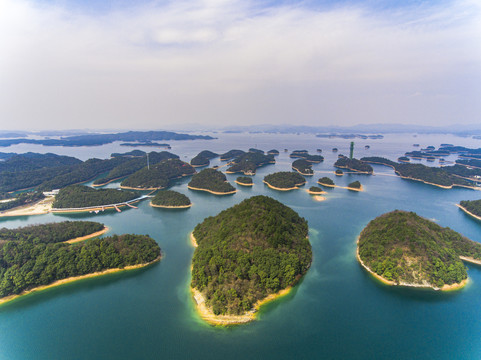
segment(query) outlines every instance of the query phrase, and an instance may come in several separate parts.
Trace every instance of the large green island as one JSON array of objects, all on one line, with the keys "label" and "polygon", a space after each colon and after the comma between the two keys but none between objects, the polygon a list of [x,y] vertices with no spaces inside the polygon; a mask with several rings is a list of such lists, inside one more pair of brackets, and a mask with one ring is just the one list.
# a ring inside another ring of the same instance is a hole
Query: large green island
[{"label": "large green island", "polygon": [[309,269],[312,258],[311,246],[308,239],[307,221],[290,208],[271,198],[264,196],[256,196],[245,200],[213,217],[209,217],[195,227],[192,235],[196,248],[193,256],[191,289],[201,316],[207,322],[214,325],[229,325],[243,323],[254,320],[256,311],[264,303],[286,293]]},{"label": "large green island", "polygon": [[185,195],[176,191],[170,190],[163,190],[156,193],[150,204],[154,207],[167,208],[188,208],[192,206],[190,199]]},{"label": "large green island", "polygon": [[437,290],[450,290],[459,288],[465,285],[467,281],[467,272],[462,260],[475,263],[481,264],[481,244],[470,240],[448,228],[444,228],[433,222],[421,217],[414,213],[396,210],[382,215],[374,219],[363,229],[358,240],[357,257],[363,267],[386,284],[416,287],[425,287]]},{"label": "large green island", "polygon": [[268,185],[270,188],[281,191],[287,191],[296,189],[300,186],[305,184],[306,182],[305,178],[297,172],[290,172],[285,171],[281,172],[278,172],[267,175],[264,179],[264,183]]},{"label": "large green island", "polygon": [[96,235],[99,229],[103,229],[105,225],[92,222],[75,221],[29,226],[24,228],[10,229],[0,229],[0,304],[12,300],[21,295],[85,278],[145,266],[160,259],[160,249],[156,242],[148,236],[126,234],[94,239],[87,241],[81,241]]},{"label": "large green island", "polygon": [[225,175],[221,172],[217,170],[211,168],[207,168],[194,175],[191,180],[188,184],[188,188],[192,190],[205,191],[211,193],[215,195],[226,195],[233,194],[237,191],[227,180]]}]

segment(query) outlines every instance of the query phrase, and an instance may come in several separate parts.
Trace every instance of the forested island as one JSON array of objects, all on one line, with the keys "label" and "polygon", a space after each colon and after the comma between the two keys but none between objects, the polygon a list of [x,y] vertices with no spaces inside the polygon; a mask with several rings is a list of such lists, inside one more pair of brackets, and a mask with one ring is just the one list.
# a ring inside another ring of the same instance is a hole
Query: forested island
[{"label": "forested island", "polygon": [[338,169],[336,170],[334,171],[336,172],[334,172],[336,176],[343,176],[344,174],[344,172],[342,170]]},{"label": "forested island", "polygon": [[324,192],[320,187],[314,186],[312,186],[308,189],[308,193],[312,195],[319,195],[324,194]]},{"label": "forested island", "polygon": [[191,165],[176,158],[161,161],[153,166],[148,167],[144,167],[140,170],[134,173],[121,182],[120,186],[125,189],[146,190],[162,189],[170,186],[172,180],[191,175],[195,173],[195,169]]},{"label": "forested island", "polygon": [[481,259],[481,244],[470,240],[448,228],[444,228],[414,213],[397,210],[377,217],[364,228],[359,237],[357,254],[362,266],[388,284],[418,287],[428,287],[438,290],[447,290],[461,287],[466,283],[467,277],[466,269],[461,260],[480,263]]},{"label": "forested island", "polygon": [[308,150],[294,150],[290,155],[291,158],[298,158],[303,159],[311,163],[319,163],[323,161],[324,161],[324,157],[320,155],[311,155],[306,151]]},{"label": "forested island", "polygon": [[360,160],[353,158],[352,159],[344,156],[339,158],[338,159],[334,165],[335,167],[348,169],[356,172],[368,174],[372,174],[373,172],[373,168],[368,164]]},{"label": "forested island", "polygon": [[220,155],[220,160],[222,161],[226,161],[231,160],[244,154],[246,153],[242,150],[234,149]]},{"label": "forested island", "polygon": [[292,164],[292,169],[305,176],[311,176],[315,173],[312,169],[312,164],[303,158],[295,160]]},{"label": "forested island", "polygon": [[363,189],[361,183],[359,181],[355,181],[348,184],[347,189],[355,191],[362,191]]},{"label": "forested island", "polygon": [[210,160],[219,156],[220,155],[211,151],[205,150],[203,151],[202,151],[193,158],[191,159],[190,164],[194,167],[200,167],[207,166],[210,164]]},{"label": "forested island", "polygon": [[134,235],[128,234],[95,239],[69,244],[65,242],[67,236],[85,234],[104,225],[83,224],[83,222],[70,222],[66,224],[52,225],[41,225],[24,228],[9,230],[5,233],[1,229],[0,252],[0,303],[11,300],[19,295],[83,278],[100,275],[111,272],[148,265],[160,258],[160,248],[153,239],[145,235]]},{"label": "forested island", "polygon": [[273,150],[269,150],[267,153],[268,155],[272,155],[276,156],[279,155],[279,151],[275,149],[271,149]]},{"label": "forested island", "polygon": [[157,192],[151,202],[151,206],[155,207],[168,208],[188,208],[192,206],[190,199],[185,195],[176,191],[170,190],[162,190]]},{"label": "forested island", "polygon": [[147,153],[146,152],[141,150],[136,149],[131,151],[122,153],[111,153],[111,158],[118,157],[125,157],[132,158],[145,157]]},{"label": "forested island", "polygon": [[266,183],[272,189],[284,191],[298,189],[298,187],[305,184],[306,182],[305,178],[297,172],[288,172],[284,171],[282,172],[278,172],[267,175],[264,179],[264,183]]},{"label": "forested island", "polygon": [[124,203],[138,198],[139,196],[133,192],[129,191],[114,189],[98,189],[98,190],[82,185],[74,185],[62,188],[55,197],[52,207],[53,213],[57,209],[96,208],[114,204]]},{"label": "forested island", "polygon": [[193,236],[198,246],[195,250],[192,263],[192,278],[191,287],[199,310],[203,319],[212,324],[219,325],[227,325],[247,322],[255,319],[255,311],[265,302],[285,292],[298,281],[309,269],[312,259],[311,245],[308,240],[308,228],[306,220],[302,218],[292,209],[273,199],[265,196],[256,196],[245,200],[213,217],[208,217],[194,229]]},{"label": "forested island", "polygon": [[240,176],[234,181],[238,184],[242,186],[253,186],[253,179],[250,177],[244,176]]},{"label": "forested island", "polygon": [[327,177],[323,177],[318,180],[318,184],[319,184],[326,187],[335,187],[335,183],[334,182],[331,178]]},{"label": "forested island", "polygon": [[194,175],[188,185],[188,189],[204,191],[217,195],[223,195],[234,194],[237,190],[227,181],[226,177],[223,173],[219,171],[214,169],[209,168],[205,169]]},{"label": "forested island", "polygon": [[459,207],[468,214],[474,217],[479,220],[481,220],[481,200],[465,200],[460,202]]},{"label": "forested island", "polygon": [[248,152],[236,157],[231,161],[230,166],[226,171],[226,173],[230,174],[242,172],[245,175],[254,175],[259,167],[275,163],[274,155],[264,155],[264,153],[259,151],[250,151]]}]

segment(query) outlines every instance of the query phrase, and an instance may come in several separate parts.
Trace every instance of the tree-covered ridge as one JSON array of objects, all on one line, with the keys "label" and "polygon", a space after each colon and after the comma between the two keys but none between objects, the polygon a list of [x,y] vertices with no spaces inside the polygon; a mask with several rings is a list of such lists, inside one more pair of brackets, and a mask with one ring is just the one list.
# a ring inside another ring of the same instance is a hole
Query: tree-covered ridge
[{"label": "tree-covered ridge", "polygon": [[324,161],[324,157],[320,155],[310,155],[307,150],[294,150],[290,155],[291,158],[300,158],[305,160],[311,163],[319,163],[323,161]]},{"label": "tree-covered ridge", "polygon": [[296,283],[309,268],[312,258],[311,246],[307,238],[308,232],[307,222],[293,210],[274,199],[264,196],[256,196],[245,200],[213,217],[209,217],[195,227],[193,234],[198,244],[194,253],[191,286],[202,292],[206,300],[206,304],[216,314],[240,314],[250,310],[257,301]]},{"label": "tree-covered ridge", "polygon": [[363,172],[370,174],[374,173],[373,172],[373,168],[368,164],[360,160],[353,158],[351,159],[347,157],[341,157],[335,162],[334,166],[337,167],[342,168],[346,168],[354,171]]},{"label": "tree-covered ridge", "polygon": [[185,195],[176,191],[170,190],[161,190],[163,191],[158,191],[152,200],[152,205],[161,206],[180,206],[182,207],[191,205],[190,199]]},{"label": "tree-covered ridge", "polygon": [[27,205],[32,204],[41,200],[45,198],[42,192],[28,192],[24,193],[20,193],[15,196],[15,198],[7,202],[0,202],[0,211],[4,211],[18,207]]},{"label": "tree-covered ridge", "polygon": [[312,193],[323,193],[323,190],[319,187],[315,186],[311,186],[309,189],[309,192]]},{"label": "tree-covered ridge", "polygon": [[241,184],[252,185],[253,183],[253,179],[251,177],[243,176],[239,176],[238,178],[237,176],[236,182]]},{"label": "tree-covered ridge", "polygon": [[298,171],[300,174],[305,175],[312,175],[315,173],[312,169],[312,164],[303,158],[295,160],[292,164],[292,169]]},{"label": "tree-covered ridge", "polygon": [[220,155],[218,155],[218,154],[208,150],[203,150],[193,158],[192,158],[190,163],[192,166],[196,166],[198,167],[203,166],[207,166],[210,164],[210,160]]},{"label": "tree-covered ridge", "polygon": [[136,149],[131,151],[123,153],[111,153],[111,155],[109,155],[113,158],[114,157],[144,157],[146,154],[146,152],[141,150]]},{"label": "tree-covered ridge", "polygon": [[220,159],[221,161],[225,161],[233,159],[242,155],[245,153],[243,150],[234,149],[220,155]]},{"label": "tree-covered ridge", "polygon": [[272,149],[268,151],[267,154],[270,155],[275,155],[273,156],[279,155],[279,151],[276,149]]},{"label": "tree-covered ridge", "polygon": [[42,154],[30,152],[22,154],[16,154],[0,162],[0,172],[17,172],[28,171],[45,168],[53,168],[68,165],[75,165],[81,163],[81,160],[73,157],[57,155],[52,153]]},{"label": "tree-covered ridge", "polygon": [[270,174],[265,177],[263,181],[270,185],[277,188],[286,189],[295,188],[306,183],[305,177],[296,172],[288,172],[284,171],[282,172],[278,172]]},{"label": "tree-covered ridge", "polygon": [[205,169],[194,175],[188,185],[191,188],[221,193],[229,193],[237,191],[227,180],[225,175],[221,172],[214,169],[209,168]]},{"label": "tree-covered ridge", "polygon": [[361,189],[361,183],[358,181],[353,181],[355,182],[351,182],[348,186],[348,188],[357,189]]},{"label": "tree-covered ridge", "polygon": [[82,185],[74,185],[62,188],[55,197],[52,207],[57,209],[70,208],[79,208],[99,206],[122,203],[136,198],[139,196],[133,192],[129,191],[114,189],[98,189],[98,190]]},{"label": "tree-covered ridge", "polygon": [[476,176],[481,176],[481,168],[476,168],[478,167],[473,168],[470,166],[466,166],[458,163],[452,166],[444,166],[442,169],[446,171],[448,173],[454,175],[458,177],[471,178],[476,179]]},{"label": "tree-covered ridge", "polygon": [[335,186],[335,184],[333,180],[331,178],[327,177],[323,177],[318,180],[318,184],[326,186]]},{"label": "tree-covered ridge", "polygon": [[138,171],[147,166],[148,162],[152,166],[164,160],[173,159],[178,159],[179,156],[166,151],[160,152],[150,152],[148,155],[148,161],[146,152],[142,157],[136,157],[125,162],[119,165],[114,168],[104,177],[95,180],[93,185],[105,184],[113,180],[128,176]]},{"label": "tree-covered ridge", "polygon": [[379,275],[398,284],[406,284],[425,285],[440,288],[444,285],[458,283],[467,278],[466,270],[459,257],[463,256],[481,260],[481,244],[471,241],[451,229],[442,227],[433,222],[423,218],[412,212],[394,211],[378,217],[370,222],[360,235],[358,246],[360,258],[366,266]]},{"label": "tree-covered ridge", "polygon": [[481,200],[464,200],[460,202],[460,204],[461,206],[471,213],[477,216],[481,216]]},{"label": "tree-covered ridge", "polygon": [[195,169],[189,164],[176,158],[172,159],[164,160],[154,165],[149,168],[145,167],[129,176],[128,178],[121,182],[121,186],[139,189],[147,189],[154,188],[161,189],[169,186],[172,180],[185,176],[191,175],[195,173]]},{"label": "tree-covered ridge", "polygon": [[274,155],[265,155],[258,151],[250,151],[239,156],[232,160],[231,165],[226,171],[228,173],[236,173],[241,172],[245,174],[255,174],[256,170],[260,167],[269,164],[275,163]]},{"label": "tree-covered ridge", "polygon": [[95,233],[104,229],[104,224],[90,221],[63,221],[63,222],[34,225],[30,225],[13,229],[1,228],[0,231],[0,242],[5,240],[14,241],[26,241],[34,244],[45,243],[53,243],[64,242],[76,238],[81,237]]},{"label": "tree-covered ridge", "polygon": [[71,245],[63,243],[36,243],[28,241],[6,241],[0,243],[0,297],[18,294],[25,290],[52,283],[58,280],[102,271],[113,268],[123,268],[130,265],[144,264],[152,261],[160,256],[160,248],[154,240],[146,235],[136,235],[127,234],[119,236],[115,235],[111,237],[99,238]]}]

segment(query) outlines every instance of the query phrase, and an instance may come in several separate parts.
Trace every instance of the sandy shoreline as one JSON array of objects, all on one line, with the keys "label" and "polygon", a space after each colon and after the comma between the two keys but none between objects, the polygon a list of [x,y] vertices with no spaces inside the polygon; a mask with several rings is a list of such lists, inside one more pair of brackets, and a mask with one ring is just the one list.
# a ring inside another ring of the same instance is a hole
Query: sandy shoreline
[{"label": "sandy shoreline", "polygon": [[[86,212],[99,211],[115,209],[115,207],[113,206],[103,206],[98,206],[86,208],[76,209],[68,209],[54,208],[50,209],[51,214],[52,213],[58,214],[65,213],[63,214],[73,213]],[[138,202],[144,199],[143,197],[142,199],[138,199],[134,201],[129,202],[129,204],[133,204]],[[125,203],[124,203],[116,205],[119,208],[127,206],[129,206]]]},{"label": "sandy shoreline", "polygon": [[[399,284],[384,278],[373,271],[364,263],[360,257],[359,252],[359,245],[358,247],[359,239],[358,235],[356,242],[357,246],[356,247],[356,258],[363,268],[365,269],[372,275],[383,283],[387,285],[396,286],[411,287],[424,288],[428,288],[432,289],[436,291],[446,291],[457,290],[463,288],[468,282],[468,278],[464,280],[459,283],[455,283],[450,285],[446,284],[441,288],[436,287],[432,285],[426,284],[428,285],[419,284],[403,283],[399,283]],[[472,259],[474,263],[477,260]],[[460,259],[464,259],[461,256]],[[479,264],[481,265],[481,261]]]},{"label": "sandy shoreline", "polygon": [[33,204],[23,206],[10,209],[0,213],[0,217],[24,216],[37,215],[47,214],[51,211],[53,202],[56,196],[49,196]]},{"label": "sandy shoreline", "polygon": [[109,228],[106,226],[104,226],[104,229],[94,233],[80,237],[75,238],[65,241],[65,243],[71,244],[87,240],[101,235],[109,231]]},{"label": "sandy shoreline", "polygon": [[306,192],[310,194],[311,195],[320,195],[327,194],[327,192],[323,191],[312,191],[308,189],[306,189]]},{"label": "sandy shoreline", "polygon": [[216,192],[211,190],[199,188],[196,188],[188,185],[187,187],[192,190],[199,191],[203,191],[216,195],[227,195],[234,194],[238,191],[236,189],[232,191],[228,192]]},{"label": "sandy shoreline", "polygon": [[150,201],[150,206],[159,208],[176,209],[181,209],[188,208],[192,207],[192,203],[188,205],[173,206],[161,205],[156,205],[151,202]]},{"label": "sandy shoreline", "polygon": [[337,186],[334,184],[326,184],[318,181],[317,183],[322,186],[333,188]]},{"label": "sandy shoreline", "polygon": [[314,175],[314,171],[313,173],[304,173],[298,169],[294,167],[291,167],[292,169],[296,171],[300,174],[304,176],[312,176]]},{"label": "sandy shoreline", "polygon": [[273,190],[284,191],[288,191],[292,190],[299,189],[299,186],[301,186],[305,184],[305,182],[300,184],[296,184],[296,186],[295,187],[287,188],[280,188],[273,186],[264,180],[263,179],[263,183],[264,183],[270,188],[275,189]]},{"label": "sandy shoreline", "polygon": [[462,210],[467,214],[481,221],[481,217],[476,215],[472,213],[464,207],[459,204],[456,204],[456,206],[460,208]]},{"label": "sandy shoreline", "polygon": [[141,264],[125,266],[124,268],[115,268],[89,274],[58,280],[50,284],[41,286],[28,290],[16,295],[11,295],[0,299],[0,305],[4,304],[22,296],[41,291],[58,286],[73,282],[80,280],[114,273],[118,272],[131,270],[140,268],[148,266],[156,262],[160,261],[161,257],[160,255],[159,257],[150,262]]}]

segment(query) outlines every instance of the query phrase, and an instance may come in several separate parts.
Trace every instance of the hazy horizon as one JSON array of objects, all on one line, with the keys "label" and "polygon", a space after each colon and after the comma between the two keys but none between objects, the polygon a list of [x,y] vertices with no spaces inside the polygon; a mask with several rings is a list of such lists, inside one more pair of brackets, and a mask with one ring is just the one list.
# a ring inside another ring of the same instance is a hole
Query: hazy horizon
[{"label": "hazy horizon", "polygon": [[388,5],[381,1],[224,1],[220,0],[190,1],[84,1],[80,4],[73,0],[1,0],[0,5],[0,45],[3,51],[0,60],[0,130],[81,129],[183,129],[194,123],[207,128],[257,124],[291,124],[309,126],[351,126],[361,124],[399,124],[428,126],[477,125],[481,111],[481,4],[476,1],[443,1],[433,4],[421,1],[392,2]]}]

